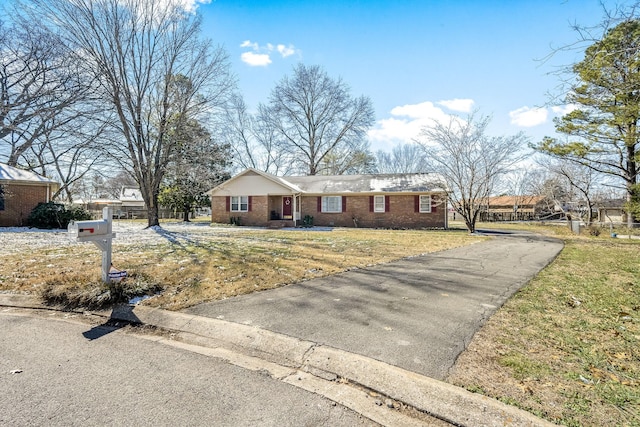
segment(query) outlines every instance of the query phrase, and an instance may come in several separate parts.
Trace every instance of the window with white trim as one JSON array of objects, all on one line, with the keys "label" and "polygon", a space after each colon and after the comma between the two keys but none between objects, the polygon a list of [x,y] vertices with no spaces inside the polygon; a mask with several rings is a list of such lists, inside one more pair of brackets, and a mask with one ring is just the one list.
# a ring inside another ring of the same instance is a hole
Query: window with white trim
[{"label": "window with white trim", "polygon": [[337,213],[342,212],[342,196],[323,196],[322,201],[321,212],[326,213]]},{"label": "window with white trim", "polygon": [[374,212],[385,212],[385,196],[383,195],[378,195],[374,196]]},{"label": "window with white trim", "polygon": [[248,212],[248,196],[231,196],[230,205],[230,210],[233,212]]},{"label": "window with white trim", "polygon": [[431,211],[431,196],[429,195],[420,195],[419,206],[419,212],[422,213],[430,213]]}]

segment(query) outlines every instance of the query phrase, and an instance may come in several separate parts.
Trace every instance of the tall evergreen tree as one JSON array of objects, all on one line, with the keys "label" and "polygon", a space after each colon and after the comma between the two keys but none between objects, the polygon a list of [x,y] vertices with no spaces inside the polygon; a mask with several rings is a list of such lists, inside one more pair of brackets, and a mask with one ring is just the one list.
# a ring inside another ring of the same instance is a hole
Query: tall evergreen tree
[{"label": "tall evergreen tree", "polygon": [[216,143],[212,138],[208,130],[195,120],[185,120],[177,119],[171,128],[168,137],[175,139],[176,149],[172,159],[169,163],[165,175],[164,183],[159,194],[159,201],[162,205],[170,207],[182,213],[184,221],[189,221],[189,213],[195,208],[209,205],[210,203],[207,192],[217,184],[230,177],[226,169],[229,165],[229,160],[231,156],[229,145]]},{"label": "tall evergreen tree", "polygon": [[[575,107],[573,111],[555,120],[556,130],[568,137],[564,140],[546,137],[536,147],[539,151],[586,166],[598,172],[615,177],[623,182],[627,193],[628,208],[632,212],[640,213],[640,189],[638,185],[638,146],[640,135],[638,127],[640,119],[640,20],[634,19],[625,21],[606,32],[603,38],[586,49],[584,59],[573,67],[576,81],[566,97],[566,103]],[[628,214],[628,226],[633,226],[634,216]]]}]

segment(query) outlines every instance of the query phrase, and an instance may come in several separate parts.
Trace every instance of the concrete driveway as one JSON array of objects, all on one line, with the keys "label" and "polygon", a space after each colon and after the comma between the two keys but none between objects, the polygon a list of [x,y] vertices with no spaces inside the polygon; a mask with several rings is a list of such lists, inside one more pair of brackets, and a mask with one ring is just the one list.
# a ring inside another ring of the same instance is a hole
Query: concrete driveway
[{"label": "concrete driveway", "polygon": [[451,250],[406,259],[365,269],[360,269],[263,292],[195,306],[184,312],[250,325],[370,357],[436,379],[444,379],[460,353],[465,349],[474,334],[493,313],[515,292],[555,258],[564,245],[560,240],[522,232],[479,232],[493,236],[490,240]]}]

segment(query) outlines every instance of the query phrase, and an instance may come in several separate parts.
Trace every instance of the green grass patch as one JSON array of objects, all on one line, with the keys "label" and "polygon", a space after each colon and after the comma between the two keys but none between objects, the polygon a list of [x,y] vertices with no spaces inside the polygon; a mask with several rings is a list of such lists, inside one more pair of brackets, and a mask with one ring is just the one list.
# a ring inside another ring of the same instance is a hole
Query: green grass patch
[{"label": "green grass patch", "polygon": [[504,366],[509,367],[512,371],[515,378],[522,380],[528,378],[538,379],[548,375],[550,370],[548,365],[534,360],[526,355],[517,353],[513,353],[502,357],[501,356],[500,363]]},{"label": "green grass patch", "polygon": [[[460,358],[450,381],[468,388],[480,388],[486,394],[504,401],[514,401],[520,407],[543,416],[554,423],[581,426],[639,426],[640,420],[640,241],[613,239],[608,235],[592,236],[588,232],[576,237],[562,229],[535,227],[532,229],[563,236],[566,246],[556,260],[510,299],[489,321]],[[485,372],[481,373],[473,366],[479,366]]]}]

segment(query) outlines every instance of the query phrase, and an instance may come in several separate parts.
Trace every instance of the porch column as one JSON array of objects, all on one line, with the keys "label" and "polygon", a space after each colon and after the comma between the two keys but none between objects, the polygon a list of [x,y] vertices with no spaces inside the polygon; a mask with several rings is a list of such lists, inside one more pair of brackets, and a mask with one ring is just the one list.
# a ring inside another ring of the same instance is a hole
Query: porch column
[{"label": "porch column", "polygon": [[292,214],[294,225],[295,226],[297,225],[296,221],[297,209],[297,196],[296,194],[292,194],[292,200],[293,198],[292,207]]}]

